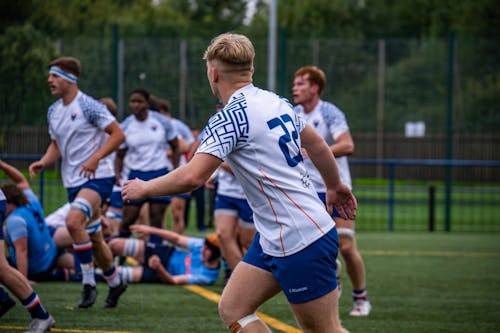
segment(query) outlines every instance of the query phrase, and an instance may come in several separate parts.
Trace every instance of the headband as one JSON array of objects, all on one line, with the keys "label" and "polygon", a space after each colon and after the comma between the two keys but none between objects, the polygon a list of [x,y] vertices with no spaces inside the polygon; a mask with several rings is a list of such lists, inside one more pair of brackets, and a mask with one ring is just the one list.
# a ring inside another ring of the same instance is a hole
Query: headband
[{"label": "headband", "polygon": [[72,83],[77,83],[78,78],[74,75],[70,73],[67,73],[62,70],[59,67],[53,66],[51,68],[50,66],[49,72],[57,75],[67,80]]}]

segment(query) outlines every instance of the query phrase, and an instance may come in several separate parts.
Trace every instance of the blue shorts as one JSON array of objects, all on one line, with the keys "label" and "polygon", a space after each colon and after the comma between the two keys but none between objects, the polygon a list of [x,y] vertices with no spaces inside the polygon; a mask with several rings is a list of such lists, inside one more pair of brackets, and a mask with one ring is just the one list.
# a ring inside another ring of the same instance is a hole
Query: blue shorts
[{"label": "blue shorts", "polygon": [[260,238],[260,233],[256,234],[250,247],[243,259],[244,262],[270,272],[274,277],[286,296],[289,302],[293,304],[306,302],[318,298],[327,294],[337,288],[336,273],[336,260],[338,252],[338,237],[336,228],[332,228],[328,233],[304,249],[292,255],[283,257],[275,257],[265,254],[262,249],[259,242]]},{"label": "blue shorts", "polygon": [[[322,192],[317,192],[318,196],[325,206],[326,208],[326,193]],[[335,207],[333,209],[333,213],[331,215],[332,218],[337,217],[341,217],[341,216]]]},{"label": "blue shorts", "polygon": [[227,211],[229,213],[239,217],[243,221],[249,223],[253,223],[253,212],[249,205],[247,200],[234,198],[224,195],[216,194],[214,206],[214,212],[217,212],[217,210],[223,211]]},{"label": "blue shorts", "polygon": [[140,282],[147,283],[157,283],[162,282],[158,277],[156,271],[148,267],[147,263],[148,263],[150,256],[157,255],[160,259],[163,266],[167,267],[170,257],[175,249],[173,246],[162,245],[158,245],[153,243],[147,242],[145,245],[145,260],[143,266],[143,271]]},{"label": "blue shorts", "polygon": [[[162,169],[150,171],[131,170],[127,179],[131,180],[137,178],[146,181],[162,176],[168,173],[170,171],[166,168],[162,168]],[[169,204],[171,200],[169,196],[161,196],[157,197],[148,198],[144,200],[132,200],[127,203],[132,205],[141,206],[145,202],[163,202]]]},{"label": "blue shorts", "polygon": [[99,194],[101,198],[101,205],[108,201],[111,195],[113,186],[115,182],[115,177],[108,177],[110,178],[90,179],[85,183],[77,187],[67,188],[68,197],[70,203],[74,201],[78,194],[80,190],[84,189],[84,188],[93,190]]},{"label": "blue shorts", "polygon": [[123,206],[123,201],[121,193],[121,191],[113,191],[111,194],[109,207],[120,208],[124,207]]}]

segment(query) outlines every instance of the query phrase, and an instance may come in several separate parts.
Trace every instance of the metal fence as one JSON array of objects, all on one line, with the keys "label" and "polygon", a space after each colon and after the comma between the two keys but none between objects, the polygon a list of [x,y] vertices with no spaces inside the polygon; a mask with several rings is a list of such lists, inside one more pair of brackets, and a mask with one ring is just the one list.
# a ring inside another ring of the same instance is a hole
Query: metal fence
[{"label": "metal fence", "polygon": [[[357,231],[442,231],[465,232],[500,232],[500,182],[491,182],[486,180],[491,173],[500,173],[500,161],[446,160],[401,160],[351,159],[354,192],[358,200],[359,207],[356,223]],[[33,181],[31,185],[42,201],[46,212],[49,213],[66,202],[67,197],[57,170],[51,169]],[[0,155],[0,157],[17,166],[39,158],[39,155]],[[379,166],[384,168],[383,176],[379,178],[364,178],[355,170],[373,169]],[[470,182],[456,180],[456,175],[472,171],[484,175],[483,179]],[[421,173],[416,173],[412,179],[404,176],[406,168],[418,168]],[[435,175],[423,180],[422,173]],[[0,180],[5,176],[0,174]]]}]

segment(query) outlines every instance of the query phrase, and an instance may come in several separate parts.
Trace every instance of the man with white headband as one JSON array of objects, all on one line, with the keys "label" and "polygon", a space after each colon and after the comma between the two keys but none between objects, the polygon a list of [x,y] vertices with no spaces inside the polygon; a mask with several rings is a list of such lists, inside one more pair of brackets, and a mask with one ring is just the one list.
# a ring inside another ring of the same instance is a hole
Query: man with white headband
[{"label": "man with white headband", "polygon": [[105,105],[79,90],[77,83],[81,68],[80,60],[70,57],[59,57],[49,64],[48,84],[52,95],[62,97],[49,107],[48,113],[49,131],[51,141],[47,150],[43,157],[30,165],[29,169],[31,177],[62,158],[61,172],[64,185],[67,190],[71,208],[66,218],[66,226],[74,241],[73,247],[81,264],[83,287],[79,308],[87,308],[92,306],[97,297],[96,283],[94,275],[94,255],[110,288],[104,307],[109,308],[115,307],[121,294],[127,289],[120,279],[119,273],[113,264],[111,251],[104,240],[100,221],[101,205],[110,197],[115,179],[113,162],[105,157],[117,149],[124,140],[124,134],[116,120],[108,111]]}]

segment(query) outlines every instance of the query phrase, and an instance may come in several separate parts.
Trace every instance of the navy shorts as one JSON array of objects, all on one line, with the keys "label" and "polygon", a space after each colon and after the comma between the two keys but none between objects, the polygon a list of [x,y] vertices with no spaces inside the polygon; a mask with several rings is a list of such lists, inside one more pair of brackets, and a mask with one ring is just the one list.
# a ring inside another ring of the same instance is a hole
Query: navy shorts
[{"label": "navy shorts", "polygon": [[337,288],[336,273],[336,260],[338,252],[338,237],[336,228],[332,228],[328,233],[302,250],[289,256],[281,257],[275,257],[265,254],[262,249],[259,242],[261,233],[257,233],[248,251],[242,260],[249,264],[271,272],[286,296],[289,302],[295,304],[310,301],[325,295]]},{"label": "navy shorts", "polygon": [[148,267],[148,261],[153,255],[157,255],[160,259],[161,262],[164,267],[167,267],[169,259],[173,252],[175,250],[173,246],[162,245],[158,245],[154,243],[147,242],[145,245],[145,260],[143,266],[143,271],[140,282],[149,283],[157,283],[162,281],[157,277],[156,271]]},{"label": "navy shorts", "polygon": [[[162,169],[150,171],[131,170],[127,179],[132,180],[136,178],[141,180],[146,181],[162,176],[168,173],[170,171],[166,168],[162,168]],[[131,200],[126,204],[133,204],[131,205],[141,206],[145,202],[161,202],[169,204],[171,200],[170,196],[160,196],[158,197],[154,197],[143,200]]]},{"label": "navy shorts", "polygon": [[110,178],[90,179],[85,183],[79,186],[67,188],[68,198],[69,198],[69,202],[73,202],[77,196],[80,191],[85,188],[90,189],[96,192],[100,195],[102,204],[108,201],[111,196],[112,191],[115,181],[115,177],[108,177]]},{"label": "navy shorts", "polygon": [[240,199],[218,194],[217,194],[215,198],[214,208],[214,212],[217,213],[217,211],[222,212],[226,212],[231,215],[238,216],[239,219],[245,222],[253,224],[253,212],[246,199]]}]

